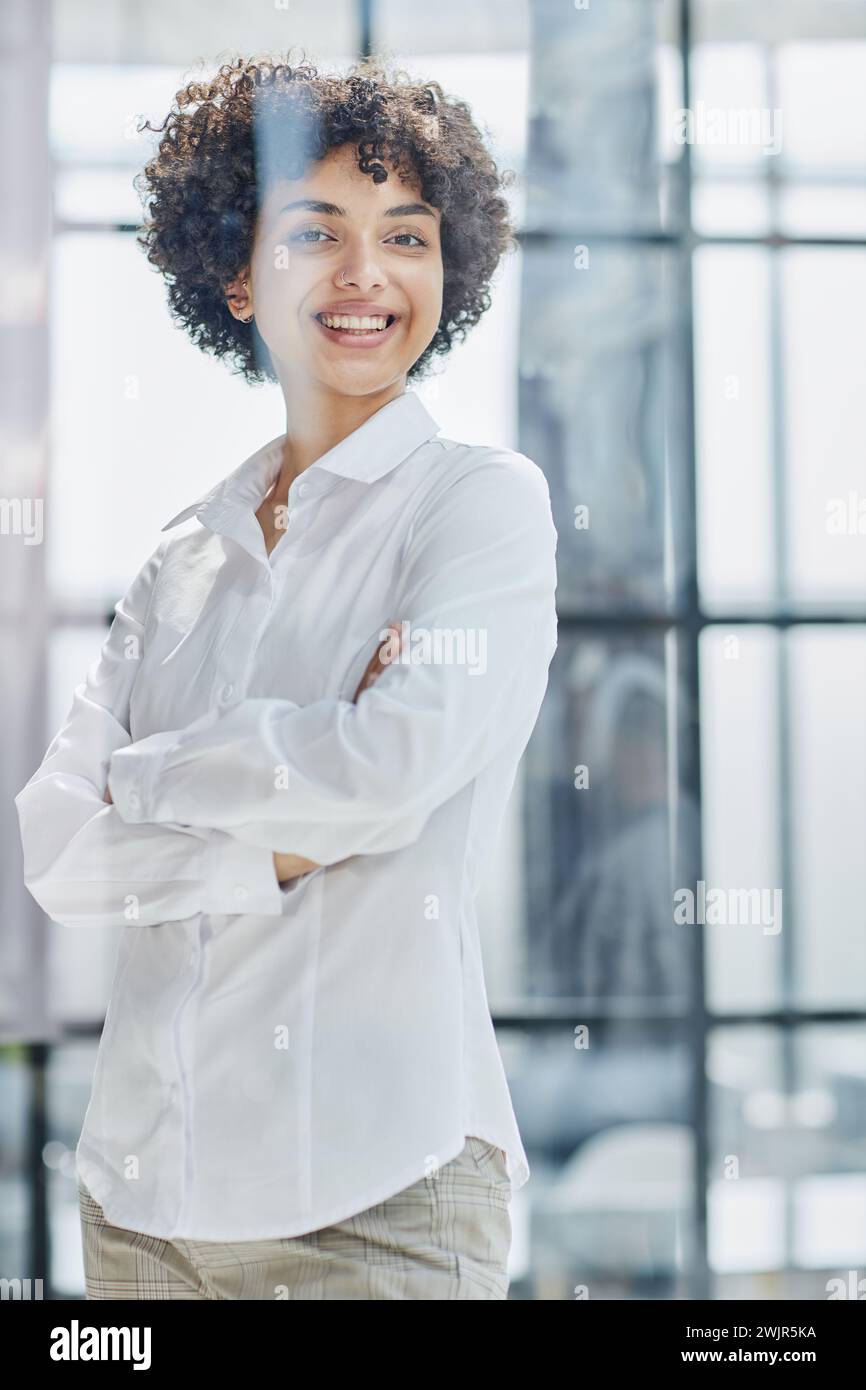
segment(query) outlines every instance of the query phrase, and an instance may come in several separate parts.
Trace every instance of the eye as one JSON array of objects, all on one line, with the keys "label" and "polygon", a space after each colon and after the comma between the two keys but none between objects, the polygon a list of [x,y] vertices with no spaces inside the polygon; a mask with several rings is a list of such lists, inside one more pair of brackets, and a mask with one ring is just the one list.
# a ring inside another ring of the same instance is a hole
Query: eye
[{"label": "eye", "polygon": [[388,240],[396,240],[403,237],[412,237],[421,246],[427,246],[428,244],[426,240],[418,234],[406,232],[396,234]]},{"label": "eye", "polygon": [[320,244],[312,240],[308,240],[308,238],[320,236],[331,240],[321,228],[308,227],[303,229],[292,236],[289,240],[301,242],[305,244]]}]

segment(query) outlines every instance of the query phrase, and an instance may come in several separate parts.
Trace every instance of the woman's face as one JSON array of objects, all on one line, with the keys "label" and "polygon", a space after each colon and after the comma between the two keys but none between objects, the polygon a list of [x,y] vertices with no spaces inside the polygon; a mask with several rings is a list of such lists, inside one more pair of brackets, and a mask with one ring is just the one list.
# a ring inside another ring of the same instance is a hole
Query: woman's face
[{"label": "woman's face", "polygon": [[[267,345],[283,389],[322,387],[336,393],[362,397],[401,382],[436,333],[441,315],[443,282],[439,210],[421,200],[418,183],[402,184],[388,165],[388,179],[378,184],[358,169],[354,146],[346,145],[332,151],[297,180],[280,180],[270,185],[259,214],[248,280],[250,299],[242,314],[254,311],[257,328]],[[375,320],[353,331],[323,325],[321,314]]]}]

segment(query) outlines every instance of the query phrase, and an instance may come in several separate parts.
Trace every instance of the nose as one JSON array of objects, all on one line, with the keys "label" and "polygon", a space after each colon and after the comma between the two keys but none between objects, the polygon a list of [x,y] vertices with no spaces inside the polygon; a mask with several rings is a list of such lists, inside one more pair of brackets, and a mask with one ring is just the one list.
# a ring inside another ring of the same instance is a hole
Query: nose
[{"label": "nose", "polygon": [[377,258],[373,254],[371,249],[366,252],[357,254],[349,264],[344,265],[338,274],[335,283],[341,288],[352,286],[362,294],[373,288],[383,288],[387,283],[387,277]]}]

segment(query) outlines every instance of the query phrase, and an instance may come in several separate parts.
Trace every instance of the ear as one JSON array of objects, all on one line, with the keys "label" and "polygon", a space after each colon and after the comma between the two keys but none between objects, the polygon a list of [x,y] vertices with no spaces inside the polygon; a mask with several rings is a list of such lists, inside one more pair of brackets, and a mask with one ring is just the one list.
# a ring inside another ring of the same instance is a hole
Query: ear
[{"label": "ear", "polygon": [[253,313],[252,299],[249,284],[249,267],[244,267],[234,279],[225,286],[225,294],[227,306],[234,317],[240,321],[249,321]]}]

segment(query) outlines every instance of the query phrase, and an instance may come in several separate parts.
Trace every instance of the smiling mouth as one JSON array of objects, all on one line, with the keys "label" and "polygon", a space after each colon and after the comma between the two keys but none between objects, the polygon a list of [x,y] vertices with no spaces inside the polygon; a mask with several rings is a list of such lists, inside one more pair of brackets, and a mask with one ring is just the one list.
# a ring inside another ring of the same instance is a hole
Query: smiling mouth
[{"label": "smiling mouth", "polygon": [[326,330],[336,335],[347,334],[354,336],[366,336],[385,333],[397,320],[398,316],[393,314],[381,315],[340,315],[324,313],[317,313],[314,317]]},{"label": "smiling mouth", "polygon": [[340,315],[321,312],[312,316],[322,332],[328,336],[334,344],[346,348],[374,348],[389,340],[403,316],[390,313],[379,315],[374,314],[361,316],[344,314]]}]

